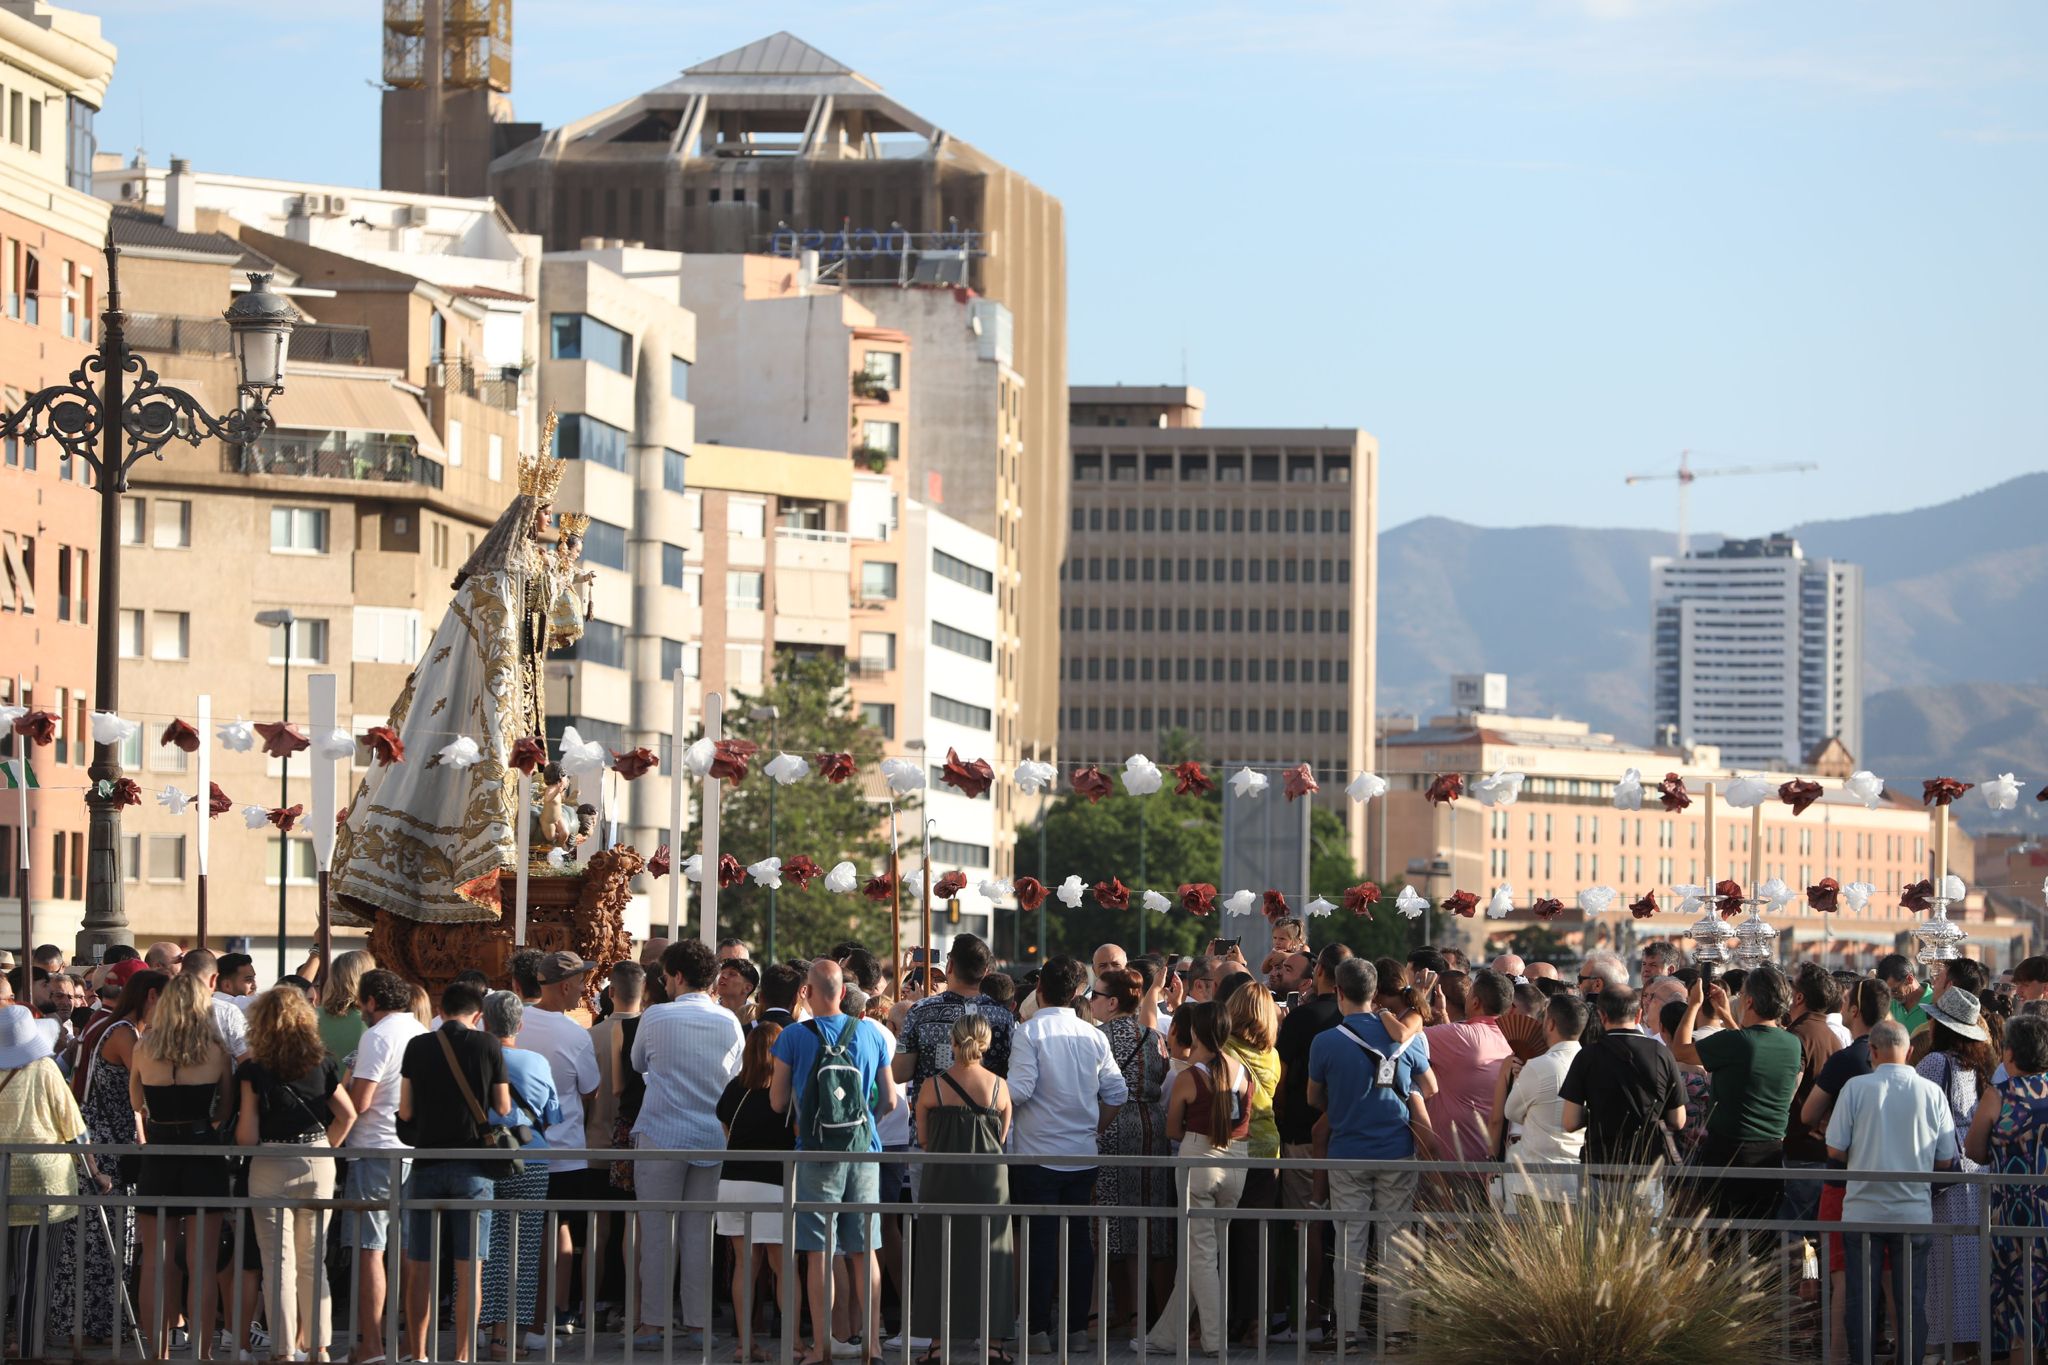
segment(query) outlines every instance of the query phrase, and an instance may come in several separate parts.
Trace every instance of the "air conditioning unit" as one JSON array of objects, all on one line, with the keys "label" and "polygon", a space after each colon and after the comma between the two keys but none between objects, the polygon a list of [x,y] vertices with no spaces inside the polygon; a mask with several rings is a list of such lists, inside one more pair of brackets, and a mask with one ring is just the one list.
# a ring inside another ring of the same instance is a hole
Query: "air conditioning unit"
[{"label": "air conditioning unit", "polygon": [[320,211],[323,196],[313,195],[295,195],[289,201],[289,214],[294,217],[305,216]]},{"label": "air conditioning unit", "polygon": [[409,204],[404,206],[401,221],[404,226],[423,227],[427,224],[429,215],[428,206],[417,204]]},{"label": "air conditioning unit", "polygon": [[345,196],[337,195],[325,195],[323,199],[323,210],[327,215],[334,216],[348,212],[348,201]]}]

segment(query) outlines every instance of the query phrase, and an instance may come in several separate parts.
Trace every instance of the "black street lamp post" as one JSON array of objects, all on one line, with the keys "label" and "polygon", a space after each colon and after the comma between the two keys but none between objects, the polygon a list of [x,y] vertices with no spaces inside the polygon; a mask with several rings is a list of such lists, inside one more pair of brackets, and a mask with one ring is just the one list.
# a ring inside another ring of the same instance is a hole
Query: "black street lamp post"
[{"label": "black street lamp post", "polygon": [[[206,438],[247,445],[272,425],[267,403],[282,389],[290,333],[297,319],[288,302],[268,289],[269,274],[250,273],[250,288],[224,312],[240,374],[239,395],[246,401],[224,417],[211,416],[188,392],[164,385],[143,356],[128,349],[117,275],[119,250],[110,239],[106,245],[107,287],[99,344],[64,383],[35,392],[19,410],[0,418],[0,437],[55,441],[66,456],[82,460],[92,471],[101,497],[94,709],[113,712],[119,705],[120,506],[130,468],[176,438],[197,446]],[[118,745],[94,744],[91,778],[85,912],[75,948],[79,960],[93,960],[94,948],[133,941],[123,906],[119,863],[121,811],[116,785],[122,775]]]}]

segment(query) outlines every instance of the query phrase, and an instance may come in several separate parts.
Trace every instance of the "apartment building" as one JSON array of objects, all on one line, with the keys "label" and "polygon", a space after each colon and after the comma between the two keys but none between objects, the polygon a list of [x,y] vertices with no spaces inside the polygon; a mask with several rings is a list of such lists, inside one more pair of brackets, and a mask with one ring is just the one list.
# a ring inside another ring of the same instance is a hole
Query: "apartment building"
[{"label": "apartment building", "polygon": [[[88,717],[94,707],[100,501],[88,466],[63,457],[55,444],[0,440],[0,702],[47,710],[60,719],[55,744],[31,751],[39,790],[0,793],[0,901],[30,906],[39,941],[69,941],[84,913],[87,811],[81,794],[92,755]],[[10,414],[43,387],[63,384],[98,338],[108,208],[90,193],[95,113],[103,101],[117,55],[94,17],[43,3],[0,2],[0,404]],[[14,759],[29,751],[22,739],[0,733],[0,757]],[[0,943],[17,942],[16,917],[8,915]]]},{"label": "apartment building", "polygon": [[[1186,731],[1211,762],[1311,763],[1324,787],[1336,790],[1368,764],[1373,735],[1377,441],[1363,430],[1203,427],[1204,395],[1190,388],[1109,386],[1072,389],[1069,551],[1063,568],[1062,753],[1068,762],[1119,762],[1135,751],[1157,754],[1168,731]],[[1349,810],[1353,859],[1366,852],[1363,814]]]}]

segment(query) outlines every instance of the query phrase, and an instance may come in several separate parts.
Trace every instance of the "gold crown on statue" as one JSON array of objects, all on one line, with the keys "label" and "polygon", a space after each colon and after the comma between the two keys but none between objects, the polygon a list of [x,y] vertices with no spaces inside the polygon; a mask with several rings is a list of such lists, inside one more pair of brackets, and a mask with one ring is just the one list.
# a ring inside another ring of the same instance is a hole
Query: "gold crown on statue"
[{"label": "gold crown on statue", "polygon": [[591,521],[591,517],[585,513],[563,513],[558,519],[559,532],[563,539],[574,538],[583,538]]},{"label": "gold crown on statue", "polygon": [[558,490],[565,471],[565,461],[555,456],[553,450],[558,417],[551,409],[543,423],[538,454],[521,456],[519,474],[519,491],[540,501],[552,501]]}]

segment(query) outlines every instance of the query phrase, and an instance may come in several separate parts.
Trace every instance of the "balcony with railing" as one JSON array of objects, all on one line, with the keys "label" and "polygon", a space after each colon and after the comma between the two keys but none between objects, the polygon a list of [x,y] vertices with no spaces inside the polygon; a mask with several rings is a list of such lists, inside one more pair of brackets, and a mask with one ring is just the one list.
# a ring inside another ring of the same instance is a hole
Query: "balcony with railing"
[{"label": "balcony with railing", "polygon": [[353,435],[339,432],[306,433],[285,431],[265,434],[250,446],[223,445],[223,468],[225,472],[370,482],[410,484],[438,490],[444,486],[443,465],[420,454],[409,438]]},{"label": "balcony with railing", "polygon": [[430,364],[427,373],[427,386],[462,395],[504,411],[518,411],[522,371],[517,367],[480,366],[468,356],[445,357]]},{"label": "balcony with railing", "polygon": [[[221,318],[155,314],[131,314],[125,323],[128,345],[145,353],[227,356],[231,354],[228,325]],[[368,327],[300,321],[293,329],[290,347],[291,361],[337,364],[368,364],[370,352]]]}]

